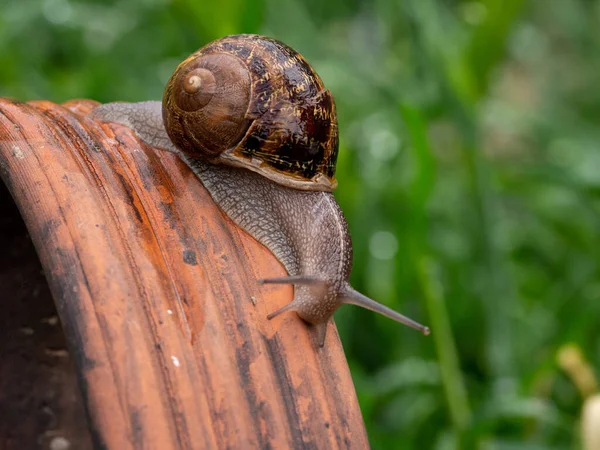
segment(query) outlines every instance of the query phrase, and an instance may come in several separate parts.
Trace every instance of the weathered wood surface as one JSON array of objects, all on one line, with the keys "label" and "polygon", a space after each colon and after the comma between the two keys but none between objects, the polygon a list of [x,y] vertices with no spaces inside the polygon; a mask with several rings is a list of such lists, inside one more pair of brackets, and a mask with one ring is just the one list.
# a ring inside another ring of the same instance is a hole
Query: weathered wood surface
[{"label": "weathered wood surface", "polygon": [[368,443],[354,388],[335,326],[330,324],[324,349],[316,347],[304,323],[294,314],[286,314],[269,322],[266,315],[292,300],[291,286],[259,286],[257,279],[286,275],[283,268],[267,250],[223,216],[195,176],[175,155],[145,146],[124,126],[97,123],[84,116],[96,103],[78,100],[62,105],[42,101],[25,104],[4,99],[0,101],[0,175],[17,204],[39,256],[74,360],[95,448],[123,449],[142,448],[170,449],[209,448],[367,448]]}]

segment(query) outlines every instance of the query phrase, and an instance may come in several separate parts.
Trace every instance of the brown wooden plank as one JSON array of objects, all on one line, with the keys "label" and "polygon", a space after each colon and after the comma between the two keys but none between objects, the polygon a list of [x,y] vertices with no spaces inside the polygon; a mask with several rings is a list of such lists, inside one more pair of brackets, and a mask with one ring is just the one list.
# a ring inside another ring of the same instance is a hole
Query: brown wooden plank
[{"label": "brown wooden plank", "polygon": [[304,323],[292,313],[268,322],[266,315],[292,300],[291,286],[258,286],[257,279],[285,275],[283,268],[267,250],[223,216],[195,176],[175,155],[145,146],[126,127],[96,123],[83,116],[95,103],[77,100],[61,106],[48,102],[25,104],[0,99],[0,174],[18,205],[43,265],[80,378],[94,441],[97,448],[367,448],[368,443],[350,374],[335,327],[331,325],[323,350],[315,347]]}]

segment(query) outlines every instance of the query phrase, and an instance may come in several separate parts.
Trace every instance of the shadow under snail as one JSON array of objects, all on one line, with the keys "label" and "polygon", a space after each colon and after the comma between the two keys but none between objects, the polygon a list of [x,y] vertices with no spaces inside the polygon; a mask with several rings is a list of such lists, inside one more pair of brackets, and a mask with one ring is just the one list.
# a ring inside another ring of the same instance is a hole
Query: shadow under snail
[{"label": "shadow under snail", "polygon": [[293,302],[268,315],[268,320],[286,311],[294,311],[313,327],[319,347],[324,345],[327,323],[341,304],[354,304],[377,312],[428,334],[429,329],[355,291],[348,282],[352,261],[352,245],[346,221],[331,191],[336,187],[335,166],[338,150],[338,134],[336,110],[332,96],[316,73],[301,55],[281,42],[257,35],[234,35],[210,43],[190,56],[177,67],[167,84],[162,102],[110,103],[95,108],[90,114],[94,119],[128,126],[147,144],[177,153],[199,178],[221,210],[239,226],[268,248],[284,266],[289,276],[259,281],[265,283],[295,285]]}]

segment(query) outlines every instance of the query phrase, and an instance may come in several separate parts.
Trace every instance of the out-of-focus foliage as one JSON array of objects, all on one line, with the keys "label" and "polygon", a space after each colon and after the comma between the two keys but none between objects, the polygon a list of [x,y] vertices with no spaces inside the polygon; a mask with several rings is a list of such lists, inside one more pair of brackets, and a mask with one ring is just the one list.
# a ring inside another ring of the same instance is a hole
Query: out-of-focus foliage
[{"label": "out-of-focus foliage", "polygon": [[583,398],[594,393],[580,389],[577,375],[562,365],[558,350],[575,349],[592,380],[600,364],[600,1],[585,0],[265,0],[261,1],[135,0],[4,0],[0,13],[0,94],[25,100],[43,98],[59,102],[83,96],[103,101],[159,99],[168,76],[180,60],[208,41],[229,33],[249,32],[270,35],[296,48],[314,65],[337,100],[341,133],[337,197],[347,215],[354,241],[355,263],[352,280],[357,289],[433,327],[429,338],[372,313],[345,306],[336,316],[374,449],[572,449],[580,447],[579,424]]}]

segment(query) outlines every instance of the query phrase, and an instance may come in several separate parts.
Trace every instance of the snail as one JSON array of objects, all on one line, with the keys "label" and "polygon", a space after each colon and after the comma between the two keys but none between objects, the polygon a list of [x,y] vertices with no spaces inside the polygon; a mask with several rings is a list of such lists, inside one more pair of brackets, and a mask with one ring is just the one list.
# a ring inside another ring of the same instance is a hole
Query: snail
[{"label": "snail", "polygon": [[195,173],[223,213],[271,251],[287,271],[288,277],[258,280],[262,283],[295,285],[293,302],[266,316],[269,320],[285,312],[294,311],[313,328],[318,346],[323,346],[329,319],[341,304],[354,304],[377,312],[428,334],[429,329],[354,290],[348,282],[352,260],[352,247],[346,219],[331,192],[336,186],[335,167],[338,150],[338,134],[336,110],[332,94],[325,88],[321,79],[301,55],[281,42],[258,35],[233,35],[214,41],[194,53],[179,65],[167,83],[162,102],[110,103],[98,106],[89,113],[93,119],[130,126],[145,144],[177,153]]}]

